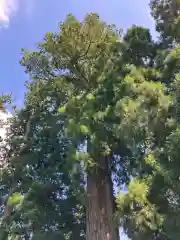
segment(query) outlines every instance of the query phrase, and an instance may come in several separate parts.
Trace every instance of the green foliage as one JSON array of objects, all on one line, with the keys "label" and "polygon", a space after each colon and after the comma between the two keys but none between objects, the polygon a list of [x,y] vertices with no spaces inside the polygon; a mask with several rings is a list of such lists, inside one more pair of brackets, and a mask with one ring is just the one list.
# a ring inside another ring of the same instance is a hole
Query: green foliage
[{"label": "green foliage", "polygon": [[8,200],[8,204],[12,205],[16,205],[21,203],[23,199],[23,196],[19,193],[14,193]]},{"label": "green foliage", "polygon": [[[84,195],[83,180],[77,171],[76,178],[81,182],[82,188],[79,184],[78,190],[69,175],[70,172],[73,167],[72,163],[67,160],[67,150],[71,140],[66,137],[64,129],[64,117],[58,111],[59,105],[64,99],[61,94],[56,94],[55,90],[58,82],[52,80],[44,83],[34,80],[28,83],[28,90],[25,97],[25,105],[23,109],[18,110],[11,121],[10,130],[6,140],[8,144],[6,151],[8,155],[8,165],[4,167],[1,172],[1,183],[6,185],[10,188],[14,188],[14,194],[8,199],[8,204],[14,208],[14,213],[8,217],[3,218],[1,222],[1,230],[0,239],[6,239],[26,236],[26,239],[31,239],[29,235],[33,234],[33,239],[38,239],[42,238],[47,239],[51,238],[55,239],[60,237],[63,239],[83,239],[84,223],[84,212],[79,200]],[[79,236],[82,232],[82,237]]]},{"label": "green foliage", "polygon": [[152,65],[152,61],[155,55],[155,45],[152,39],[149,29],[133,25],[132,27],[128,29],[126,35],[125,33],[124,39],[126,47],[126,51],[124,55],[124,60],[128,62],[128,64],[134,64],[137,66],[141,66]]},{"label": "green foliage", "polygon": [[[120,188],[124,184],[128,191],[119,193],[116,199],[116,208],[120,226],[132,240],[142,239],[167,240],[179,239],[180,213],[179,209],[180,199],[179,174],[180,170],[179,158],[180,130],[180,104],[179,47],[178,43],[179,7],[179,1],[161,1],[151,0],[152,15],[155,19],[160,38],[158,42],[153,41],[148,29],[133,25],[122,37],[119,30],[102,22],[96,14],[86,15],[83,21],[79,22],[74,16],[68,15],[65,21],[59,24],[59,31],[55,33],[47,33],[43,41],[39,43],[36,51],[30,52],[25,50],[21,63],[30,77],[27,87],[23,108],[16,112],[11,122],[10,132],[7,137],[6,160],[9,164],[3,168],[1,175],[1,183],[14,190],[13,195],[8,199],[8,204],[13,206],[14,213],[7,217],[2,218],[0,239],[5,240],[9,237],[14,239],[17,235],[31,239],[30,234],[35,239],[85,239],[85,211],[87,197],[85,187],[87,183],[86,177],[100,169],[105,171],[99,176],[102,185],[104,174],[109,174]],[[107,163],[108,173],[104,168],[104,159],[108,159]],[[109,200],[113,199],[113,194],[109,194]]]},{"label": "green foliage", "polygon": [[[89,173],[101,163],[98,159],[104,156],[109,156],[109,165],[117,183],[130,184],[126,195],[117,199],[121,220],[121,224],[132,239],[154,238],[157,234],[162,237],[165,233],[170,238],[170,229],[166,229],[167,223],[167,200],[164,189],[172,180],[167,167],[163,164],[165,156],[162,157],[162,149],[168,149],[166,145],[167,138],[175,128],[177,124],[169,124],[176,120],[172,112],[175,96],[167,93],[167,87],[159,81],[164,79],[172,61],[168,61],[168,57],[174,58],[173,52],[168,55],[165,67],[157,61],[159,54],[158,45],[154,43],[148,30],[143,28],[134,26],[128,30],[123,39],[118,34],[117,30],[100,21],[97,15],[91,14],[86,16],[82,23],[78,22],[72,15],[68,16],[65,22],[60,25],[60,33],[48,33],[43,42],[39,44],[38,51],[25,54],[22,60],[22,64],[35,80],[37,79],[41,90],[43,81],[48,82],[52,80],[56,83],[54,90],[58,90],[57,95],[61,100],[56,102],[60,118],[64,119],[65,132],[72,141],[68,153],[68,159],[75,164],[71,172],[73,179],[80,171],[82,175],[85,169]],[[84,154],[77,154],[77,149],[80,145],[85,147],[88,138],[88,152]],[[38,193],[42,192],[38,189],[32,197],[38,202]],[[38,215],[38,207],[31,216]],[[163,193],[158,194],[156,189],[161,189]],[[33,102],[38,100],[29,95]],[[82,161],[84,170],[79,168]],[[53,96],[55,91],[50,87]],[[166,203],[162,204],[161,197]],[[68,160],[67,167],[71,164]],[[171,72],[171,77],[173,82],[173,76]],[[159,184],[157,188],[157,178]],[[131,182],[132,176],[134,180]]]},{"label": "green foliage", "polygon": [[151,0],[150,3],[153,18],[155,19],[156,27],[157,32],[159,32],[164,46],[166,47],[169,45],[173,44],[173,40],[179,43],[180,38],[179,25],[180,23],[179,19],[180,1],[178,0]]}]

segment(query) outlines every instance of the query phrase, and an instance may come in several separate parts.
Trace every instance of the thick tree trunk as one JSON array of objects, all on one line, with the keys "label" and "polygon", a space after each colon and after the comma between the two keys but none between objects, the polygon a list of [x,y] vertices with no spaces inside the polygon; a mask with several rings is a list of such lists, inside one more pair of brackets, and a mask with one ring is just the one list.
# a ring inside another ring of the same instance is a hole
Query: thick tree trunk
[{"label": "thick tree trunk", "polygon": [[86,227],[86,240],[119,240],[119,233],[117,225],[114,219],[115,207],[112,182],[109,170],[107,161],[104,159],[101,163],[100,167],[96,168],[93,173],[89,173],[87,179],[87,209],[86,218],[87,216],[86,222],[87,226]]}]

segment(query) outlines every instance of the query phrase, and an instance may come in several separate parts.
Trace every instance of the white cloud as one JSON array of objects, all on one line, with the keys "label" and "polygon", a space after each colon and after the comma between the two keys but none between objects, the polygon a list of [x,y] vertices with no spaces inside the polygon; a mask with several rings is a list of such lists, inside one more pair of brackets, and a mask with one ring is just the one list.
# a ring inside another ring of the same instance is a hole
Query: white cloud
[{"label": "white cloud", "polygon": [[13,16],[17,14],[18,12],[18,11],[22,10],[26,16],[26,17],[30,18],[34,9],[34,6],[35,0],[0,0],[0,26],[3,27],[7,27],[9,24]]},{"label": "white cloud", "polygon": [[20,6],[20,0],[0,0],[0,25],[4,27],[4,26],[8,26],[9,23],[12,16],[17,13],[18,10]]}]

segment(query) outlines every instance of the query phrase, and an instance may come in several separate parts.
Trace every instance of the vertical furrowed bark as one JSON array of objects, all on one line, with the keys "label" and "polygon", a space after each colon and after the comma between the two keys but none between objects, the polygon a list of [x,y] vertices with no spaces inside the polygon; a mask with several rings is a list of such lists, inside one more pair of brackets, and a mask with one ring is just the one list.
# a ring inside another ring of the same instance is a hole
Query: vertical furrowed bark
[{"label": "vertical furrowed bark", "polygon": [[115,205],[113,191],[113,186],[107,160],[105,157],[100,166],[96,168],[93,172],[88,174],[87,179],[87,208],[86,217],[87,217],[86,221],[87,227],[86,225],[87,231],[86,240],[119,240],[119,233],[118,228],[116,222],[114,218],[115,209]]}]

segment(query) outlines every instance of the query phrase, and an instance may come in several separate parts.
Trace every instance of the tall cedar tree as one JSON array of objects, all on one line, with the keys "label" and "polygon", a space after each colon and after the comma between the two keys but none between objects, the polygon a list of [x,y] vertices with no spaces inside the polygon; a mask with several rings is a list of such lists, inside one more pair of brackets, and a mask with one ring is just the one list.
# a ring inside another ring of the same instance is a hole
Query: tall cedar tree
[{"label": "tall cedar tree", "polygon": [[[105,130],[102,121],[96,122],[94,114],[103,112],[109,103],[109,96],[111,89],[102,89],[108,74],[111,74],[115,62],[117,57],[118,36],[118,32],[110,26],[99,20],[99,16],[91,14],[86,16],[83,22],[79,22],[71,15],[68,16],[65,22],[59,25],[60,29],[59,33],[48,33],[43,42],[39,44],[39,48],[37,52],[25,54],[22,62],[26,69],[33,77],[43,81],[53,78],[59,81],[59,90],[65,86],[68,88],[66,105],[60,104],[59,112],[67,118],[67,135],[72,138],[71,150],[69,152],[69,158],[76,163],[83,160],[82,166],[86,169],[87,177],[86,228],[86,238],[92,240],[99,239],[119,239],[118,232],[118,227],[114,218],[115,208],[112,183],[109,162],[111,162],[112,154],[106,147],[101,137]],[[86,151],[78,151],[79,147],[88,149]],[[94,101],[94,95],[98,96]],[[100,119],[100,116],[95,117]]]}]

